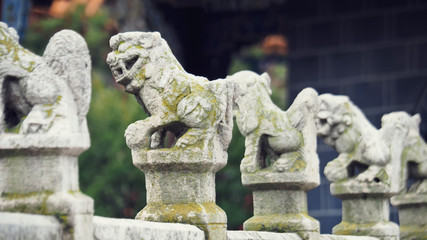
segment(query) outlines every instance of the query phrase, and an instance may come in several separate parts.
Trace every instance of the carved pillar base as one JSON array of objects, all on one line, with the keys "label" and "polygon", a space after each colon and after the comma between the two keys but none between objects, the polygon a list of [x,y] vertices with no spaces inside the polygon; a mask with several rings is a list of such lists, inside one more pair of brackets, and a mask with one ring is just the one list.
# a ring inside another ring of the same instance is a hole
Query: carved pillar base
[{"label": "carved pillar base", "polygon": [[63,239],[92,239],[92,220],[94,209],[93,199],[81,193],[79,189],[78,176],[78,155],[89,147],[89,135],[70,136],[59,139],[58,136],[14,135],[4,134],[0,141],[0,211],[9,212],[20,212],[55,216],[63,227]]},{"label": "carved pillar base", "polygon": [[342,222],[334,227],[332,233],[338,235],[372,236],[384,240],[399,239],[399,225],[389,221],[389,199],[392,194],[387,186],[381,183],[376,183],[358,182],[352,178],[350,180],[339,183],[331,183],[331,194],[341,199],[342,199]]},{"label": "carved pillar base", "polygon": [[427,239],[427,194],[409,193],[394,196],[391,200],[392,204],[398,208],[400,227],[400,238],[404,240],[409,239]]},{"label": "carved pillar base", "polygon": [[294,232],[299,234],[302,236],[310,235],[311,236],[319,234],[319,222],[307,214],[307,201],[306,192],[302,190],[271,190],[259,191],[255,190],[253,193],[254,203],[254,216],[246,221],[244,224],[244,229],[248,231],[260,231],[283,232]]},{"label": "carved pillar base", "polygon": [[227,224],[227,218],[225,212],[215,204],[215,172],[225,165],[227,158],[226,153],[218,154],[205,154],[209,151],[202,151],[197,148],[188,147],[179,151],[175,149],[148,150],[132,151],[134,164],[145,173],[147,194],[147,206],[137,214],[136,219],[148,221],[178,223],[185,223],[195,225],[205,231],[206,239],[217,240],[227,240],[227,234],[226,230]]},{"label": "carved pillar base", "polygon": [[[304,239],[319,239],[319,222],[315,219],[309,216],[307,212],[307,196],[306,191],[310,190],[318,185],[318,180],[315,175],[310,177],[302,173],[293,172],[281,173],[264,170],[260,170],[254,173],[242,173],[242,181],[245,186],[253,190],[254,208],[254,216],[244,223],[244,231],[265,231],[289,233],[297,233]],[[304,181],[298,179],[306,179]]]}]

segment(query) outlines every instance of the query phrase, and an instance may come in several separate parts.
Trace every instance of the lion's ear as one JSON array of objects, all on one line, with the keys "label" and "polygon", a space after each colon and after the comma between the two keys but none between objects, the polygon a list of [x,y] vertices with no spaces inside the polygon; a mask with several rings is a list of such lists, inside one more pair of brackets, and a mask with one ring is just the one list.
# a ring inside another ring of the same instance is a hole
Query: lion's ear
[{"label": "lion's ear", "polygon": [[415,114],[415,115],[411,117],[414,122],[418,125],[421,123],[421,119],[420,114],[416,113],[418,114]]},{"label": "lion's ear", "polygon": [[161,36],[159,32],[150,32],[152,33],[147,33],[144,35],[143,36],[143,40],[141,43],[142,47],[149,49],[154,47],[160,45],[162,40]]},{"label": "lion's ear", "polygon": [[270,96],[272,92],[270,87],[271,81],[269,76],[265,71],[260,77],[262,83],[267,90],[267,91]]},{"label": "lion's ear", "polygon": [[342,118],[342,122],[347,126],[350,126],[352,124],[352,120],[350,115],[348,114],[344,114]]}]

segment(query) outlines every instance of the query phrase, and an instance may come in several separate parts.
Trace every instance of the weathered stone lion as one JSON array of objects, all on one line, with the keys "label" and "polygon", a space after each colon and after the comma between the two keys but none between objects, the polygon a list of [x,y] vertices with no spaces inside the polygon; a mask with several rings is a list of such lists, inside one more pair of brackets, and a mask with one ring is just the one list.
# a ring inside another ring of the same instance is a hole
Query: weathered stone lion
[{"label": "weathered stone lion", "polygon": [[[427,145],[421,136],[419,126],[421,119],[419,113],[412,116],[405,112],[393,112],[383,116],[381,120],[382,124],[381,130],[386,129],[401,129],[407,131],[407,133],[405,137],[401,139],[402,143],[399,142],[398,146],[391,146],[391,151],[399,151],[395,153],[400,157],[393,164],[395,168],[394,173],[395,177],[398,178],[398,189],[399,193],[404,194],[408,192],[413,193],[427,193]],[[412,184],[409,189],[407,189],[408,179],[416,180]],[[386,139],[390,139],[394,137],[389,134],[383,134]]]},{"label": "weathered stone lion", "polygon": [[329,181],[334,182],[355,177],[358,182],[372,182],[383,183],[397,191],[397,178],[395,177],[398,173],[397,168],[400,168],[400,159],[403,148],[403,142],[408,132],[408,127],[402,126],[403,122],[397,120],[389,121],[390,124],[383,124],[382,128],[378,130],[369,122],[359,108],[354,105],[347,96],[337,96],[330,94],[323,94],[319,96],[320,103],[320,107],[317,120],[317,134],[329,145],[333,147],[339,154],[337,158],[329,162],[325,168],[324,172]]},{"label": "weathered stone lion", "polygon": [[167,130],[172,131],[177,139],[175,147],[184,147],[199,144],[204,147],[212,138],[219,138],[222,148],[226,149],[231,138],[232,118],[232,99],[233,89],[229,82],[221,80],[211,81],[203,77],[195,76],[186,72],[172,53],[165,40],[161,38],[160,33],[132,32],[118,34],[110,39],[110,45],[113,50],[108,56],[107,61],[117,82],[125,87],[125,91],[135,95],[138,102],[150,116],[144,120],[137,121],[129,126],[125,133],[127,145],[132,149],[138,148],[153,149],[163,147],[163,139]]},{"label": "weathered stone lion", "polygon": [[[238,127],[242,135],[246,137],[245,144],[246,148],[244,158],[241,163],[241,172],[253,172],[267,167],[271,164],[273,170],[277,172],[292,171],[297,171],[303,169],[307,163],[305,158],[310,158],[317,159],[315,152],[316,138],[314,133],[314,119],[317,113],[317,92],[310,88],[304,89],[297,97],[293,103],[286,112],[283,111],[273,103],[270,97],[271,92],[269,76],[265,73],[261,75],[248,71],[241,71],[229,77],[231,81],[236,83],[236,94],[235,98],[236,110],[235,114]],[[312,124],[311,135],[309,129]]]},{"label": "weathered stone lion", "polygon": [[46,133],[50,132],[53,134],[87,132],[86,117],[89,107],[91,92],[91,81],[90,77],[91,65],[88,48],[83,38],[75,32],[70,30],[64,30],[57,33],[51,38],[42,57],[38,56],[19,45],[18,36],[13,28],[8,28],[6,24],[0,22],[0,87],[1,91],[0,102],[0,134],[4,132],[18,132],[23,134],[32,133]]}]

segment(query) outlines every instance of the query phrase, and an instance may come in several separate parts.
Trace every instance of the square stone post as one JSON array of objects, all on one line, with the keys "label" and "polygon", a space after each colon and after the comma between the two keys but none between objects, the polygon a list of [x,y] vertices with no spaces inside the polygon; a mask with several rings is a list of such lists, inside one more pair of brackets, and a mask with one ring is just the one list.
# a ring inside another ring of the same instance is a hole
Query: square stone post
[{"label": "square stone post", "polygon": [[395,193],[391,193],[388,187],[381,183],[375,183],[359,182],[354,179],[338,183],[332,183],[330,187],[332,195],[336,196],[342,200],[342,222],[334,227],[332,233],[338,235],[374,236],[384,240],[399,239],[399,226],[395,223],[389,221],[389,198]]},{"label": "square stone post", "polygon": [[0,211],[7,212],[18,212],[48,215],[55,215],[63,227],[63,239],[92,239],[92,217],[94,212],[93,199],[80,192],[78,180],[78,156],[90,146],[89,136],[85,134],[63,137],[51,136],[29,135],[25,136],[14,134],[3,134],[0,138]]},{"label": "square stone post", "polygon": [[[136,150],[132,150],[133,164],[144,172],[146,181],[147,199],[147,206],[137,214],[136,219],[158,222],[185,223],[195,225],[205,231],[206,239],[216,240],[217,239],[226,239],[227,218],[225,212],[215,204],[215,173],[225,165],[227,160],[227,154],[224,152],[220,153],[214,150],[215,146],[210,145],[209,150],[190,147],[182,151],[176,148],[159,150],[140,151]],[[210,153],[216,152],[215,156]]]},{"label": "square stone post", "polygon": [[[400,194],[395,196],[391,198],[391,203],[398,209],[400,228],[400,237],[402,240],[417,239],[427,239],[427,193],[413,193]],[[424,186],[427,186],[426,180],[424,180]]]},{"label": "square stone post", "polygon": [[264,172],[260,171],[251,175],[248,174],[242,175],[242,181],[245,186],[253,190],[254,212],[254,216],[244,222],[244,231],[265,231],[289,233],[296,233],[304,239],[315,239],[320,237],[319,233],[320,229],[319,222],[315,219],[308,215],[307,208],[307,191],[319,185],[315,182],[307,182],[307,178],[302,181],[285,181],[300,174],[286,174],[276,174],[276,180],[274,176],[269,179],[265,175],[274,175],[266,173],[269,170],[264,170]]}]

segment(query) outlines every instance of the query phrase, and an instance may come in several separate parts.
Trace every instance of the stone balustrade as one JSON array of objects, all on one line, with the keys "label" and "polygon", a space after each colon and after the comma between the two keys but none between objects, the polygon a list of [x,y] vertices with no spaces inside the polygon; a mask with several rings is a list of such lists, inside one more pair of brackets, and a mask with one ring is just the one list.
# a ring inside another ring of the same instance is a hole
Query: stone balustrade
[{"label": "stone balustrade", "polygon": [[[139,212],[135,219],[118,219],[93,216],[93,200],[79,191],[77,157],[91,145],[85,119],[90,100],[90,61],[86,45],[79,35],[71,31],[62,31],[52,38],[42,58],[19,46],[15,31],[0,22],[0,86],[3,90],[0,103],[0,239],[145,239],[244,240],[248,239],[293,240],[319,239],[330,240],[426,239],[427,183],[426,143],[419,135],[419,117],[400,112],[387,114],[383,117],[381,129],[375,129],[347,97],[325,94],[318,96],[315,90],[309,88],[302,91],[287,111],[282,111],[270,101],[269,75],[243,71],[226,78],[213,81],[187,73],[172,54],[165,40],[157,33],[121,33],[111,39],[110,44],[113,50],[108,56],[107,61],[118,83],[124,85],[126,92],[133,94],[150,116],[128,126],[124,139],[131,150],[133,164],[146,175],[147,206]],[[242,184],[254,192],[254,216],[245,222],[243,231],[226,231],[227,215],[215,202],[215,173],[227,164],[227,150],[233,124],[233,112],[240,132],[246,137],[244,158],[241,162]],[[340,153],[337,158],[329,162],[324,171],[331,184],[331,193],[343,200],[343,221],[334,228],[332,235],[320,233],[319,222],[307,214],[307,192],[319,185],[319,162],[316,150],[316,134]],[[389,221],[389,197],[399,210],[401,227]],[[165,135],[175,137],[174,144],[165,146]],[[415,179],[413,184],[407,188],[407,181]]]}]

